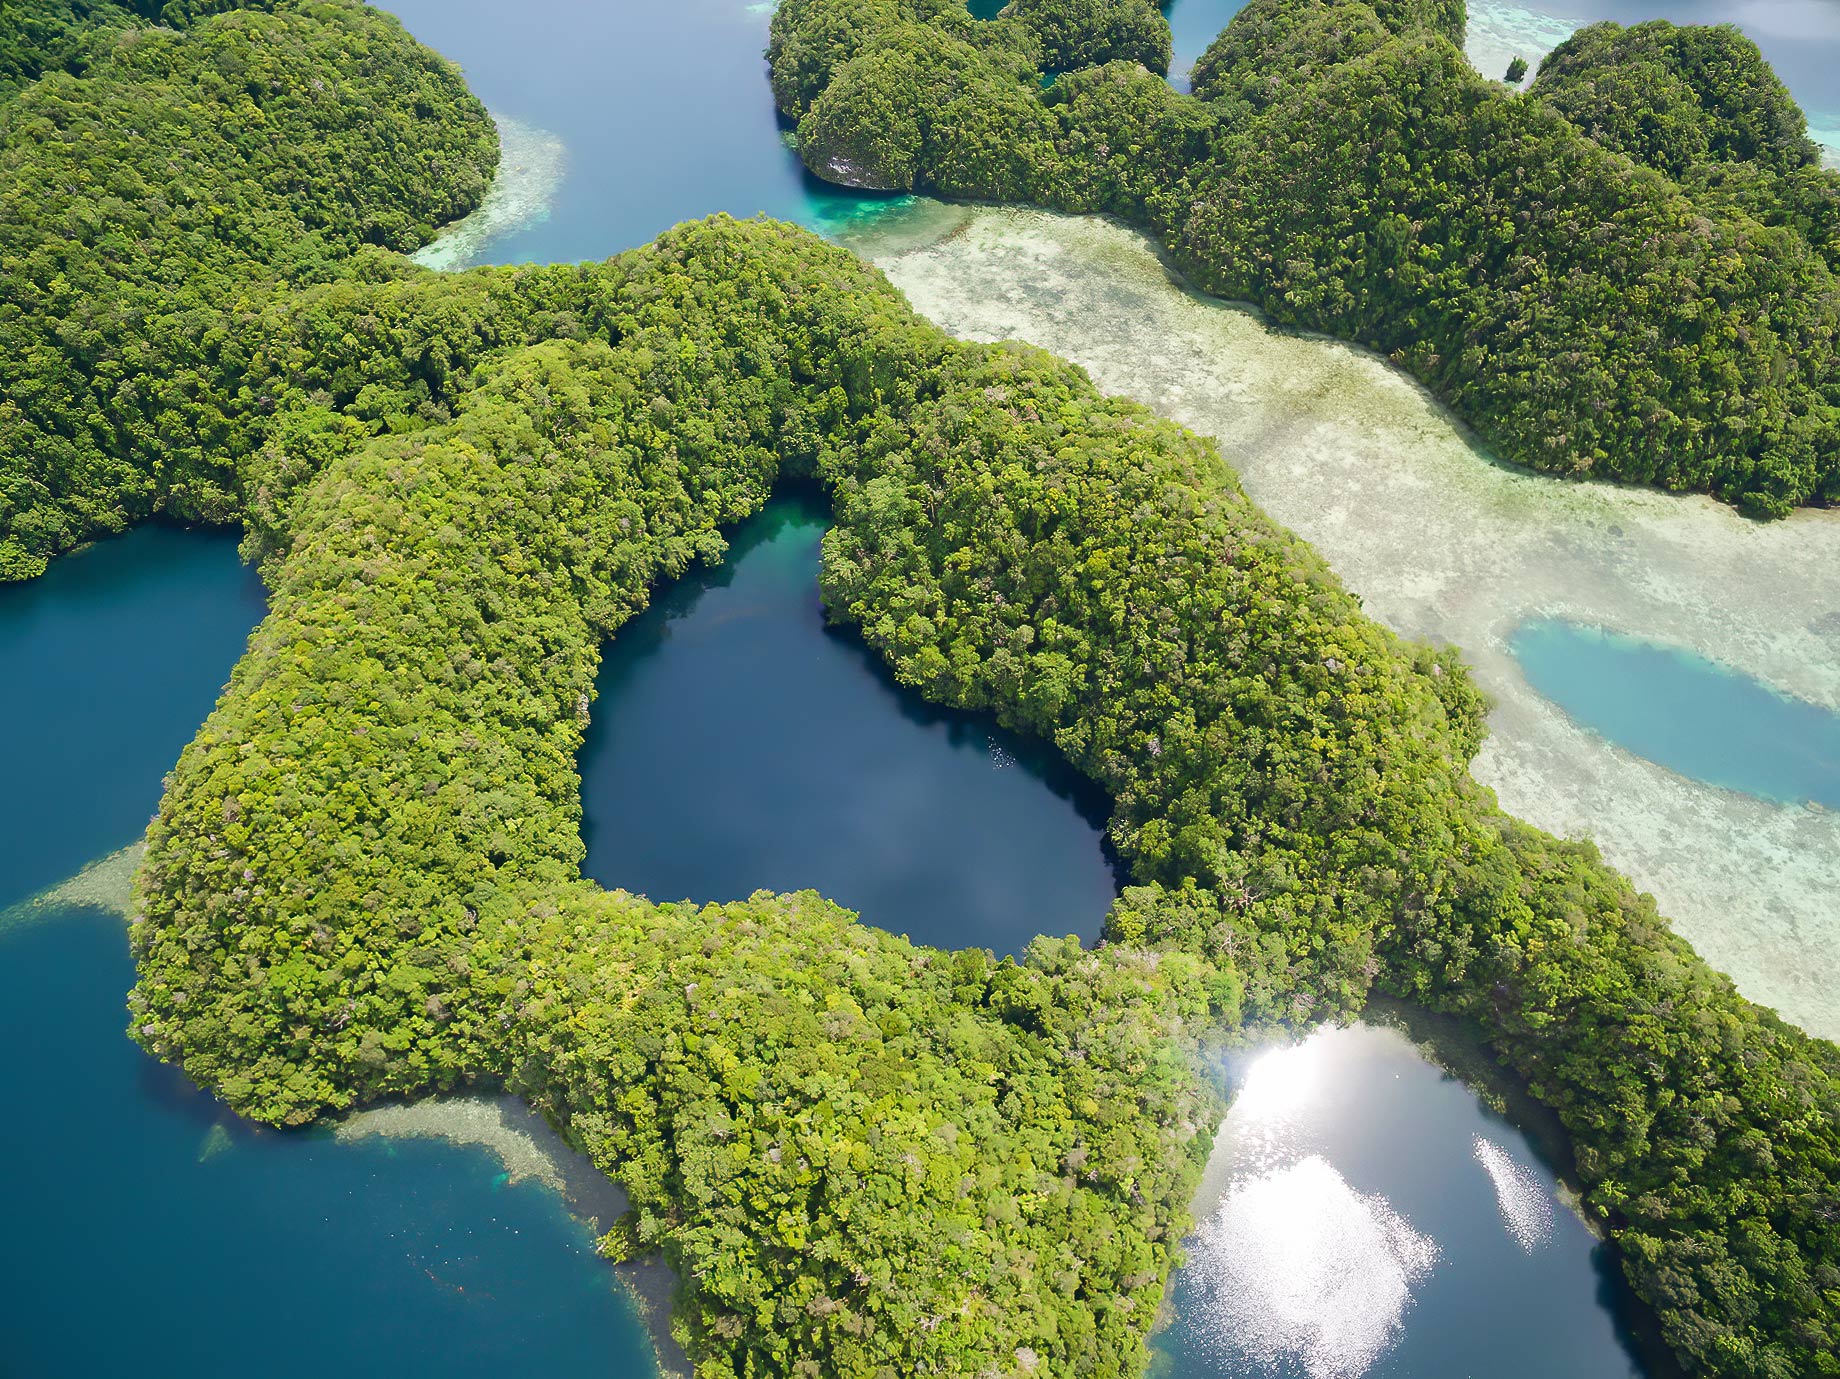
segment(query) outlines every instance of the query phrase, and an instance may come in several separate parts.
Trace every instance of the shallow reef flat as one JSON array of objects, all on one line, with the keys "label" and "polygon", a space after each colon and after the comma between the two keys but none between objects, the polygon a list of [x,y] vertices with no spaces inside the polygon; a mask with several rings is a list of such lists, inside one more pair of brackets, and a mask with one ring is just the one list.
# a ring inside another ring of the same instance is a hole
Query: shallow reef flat
[{"label": "shallow reef flat", "polygon": [[1526,60],[1529,68],[1521,86],[1530,85],[1544,57],[1578,27],[1574,21],[1530,9],[1504,0],[1473,0],[1469,5],[1464,47],[1467,56],[1480,75],[1500,80],[1516,55]]},{"label": "shallow reef flat", "polygon": [[[627,1194],[521,1099],[506,1095],[439,1097],[406,1104],[386,1104],[350,1115],[333,1126],[336,1139],[348,1143],[379,1137],[390,1139],[437,1139],[456,1145],[482,1147],[500,1162],[509,1185],[530,1179],[559,1194],[570,1213],[598,1234],[609,1230],[628,1204]],[[692,1365],[670,1333],[671,1301],[677,1285],[674,1273],[660,1258],[654,1256],[608,1268],[633,1297],[648,1327],[657,1361],[659,1379],[687,1379]]]},{"label": "shallow reef flat", "polygon": [[145,842],[138,841],[87,865],[74,876],[27,899],[0,909],[0,934],[12,926],[27,924],[67,909],[95,909],[127,918],[131,910],[133,877],[145,855]]},{"label": "shallow reef flat", "polygon": [[1653,892],[1680,932],[1749,996],[1822,1036],[1840,1036],[1840,816],[1813,806],[1781,805],[1691,781],[1606,743],[1531,689],[1508,648],[1512,631],[1530,617],[1557,617],[1689,648],[1816,704],[1840,710],[1840,513],[1806,511],[1782,522],[1756,523],[1709,499],[1549,478],[1493,462],[1422,388],[1372,353],[1319,337],[1271,329],[1256,313],[1185,292],[1142,238],[1110,222],[983,208],[928,216],[933,242],[917,246],[914,226],[890,222],[886,247],[867,234],[851,245],[873,256],[919,311],[965,339],[1023,338],[1083,364],[1104,390],[1131,396],[1218,441],[1255,501],[1321,551],[1370,612],[1403,635],[1459,644],[1497,704],[1476,773],[1510,811],[1559,834],[1595,838],[1608,860]]},{"label": "shallow reef flat", "polygon": [[437,238],[410,256],[419,265],[441,271],[456,271],[478,264],[491,244],[507,235],[548,218],[567,167],[566,147],[557,135],[493,111],[500,138],[500,163],[484,201],[471,213],[443,230]]}]

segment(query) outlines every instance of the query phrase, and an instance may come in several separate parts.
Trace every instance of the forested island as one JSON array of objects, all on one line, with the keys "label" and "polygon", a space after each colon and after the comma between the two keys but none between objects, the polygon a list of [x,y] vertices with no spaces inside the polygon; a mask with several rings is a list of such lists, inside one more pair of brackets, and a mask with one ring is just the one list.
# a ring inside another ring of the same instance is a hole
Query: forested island
[{"label": "forested island", "polygon": [[[1354,1014],[1379,993],[1460,1017],[1564,1120],[1586,1202],[1689,1373],[1774,1379],[1840,1373],[1840,1052],[1739,997],[1588,844],[1558,841],[1503,814],[1469,775],[1485,708],[1455,652],[1404,642],[1367,617],[1317,555],[1254,508],[1211,443],[1097,390],[1080,370],[1029,347],[963,345],[913,314],[877,271],[797,228],[715,217],[598,264],[432,274],[399,256],[479,199],[495,157],[490,122],[452,69],[356,0],[289,0],[143,28],[123,12],[10,61],[24,85],[0,107],[6,342],[0,549],[17,579],[75,543],[160,512],[242,523],[271,590],[271,612],[169,784],[138,885],[132,1034],[250,1118],[295,1126],[381,1099],[502,1086],[539,1106],[631,1193],[632,1210],[602,1242],[611,1257],[660,1252],[681,1279],[676,1324],[701,1374],[1138,1374],[1219,1110],[1197,1048]],[[916,947],[809,893],[670,905],[583,881],[577,764],[600,646],[666,581],[723,552],[723,533],[788,477],[823,483],[836,517],[824,547],[824,600],[917,691],[1041,737],[1110,795],[1112,837],[1132,877],[1096,948],[1048,936],[1017,961]]]},{"label": "forested island", "polygon": [[1503,457],[1541,470],[1706,492],[1767,516],[1840,497],[1839,174],[1821,167],[1801,113],[1752,43],[1733,28],[1596,25],[1553,52],[1526,95],[1476,75],[1462,53],[1463,0],[1251,0],[1194,66],[1192,97],[1160,77],[1169,60],[1167,27],[1153,6],[1092,0],[1016,0],[991,22],[973,19],[958,0],[784,0],[773,18],[773,89],[810,169],[834,182],[1117,216],[1150,232],[1194,286],[1217,296],[1254,302],[1278,320],[1375,347],[1419,377]]}]

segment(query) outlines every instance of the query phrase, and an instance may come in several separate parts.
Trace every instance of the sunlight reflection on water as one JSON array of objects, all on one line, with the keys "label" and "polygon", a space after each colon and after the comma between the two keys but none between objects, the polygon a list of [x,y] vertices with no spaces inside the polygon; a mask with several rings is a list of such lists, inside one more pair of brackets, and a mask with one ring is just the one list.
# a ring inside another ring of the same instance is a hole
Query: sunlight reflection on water
[{"label": "sunlight reflection on water", "polygon": [[1208,1333],[1216,1346],[1266,1366],[1297,1363],[1314,1379],[1358,1379],[1399,1337],[1415,1284],[1432,1270],[1440,1254],[1434,1240],[1416,1231],[1379,1196],[1357,1193],[1325,1159],[1313,1154],[1289,1166],[1240,1181],[1190,1241],[1190,1271],[1212,1324]]},{"label": "sunlight reflection on water", "polygon": [[1553,1230],[1553,1202],[1545,1184],[1536,1173],[1516,1160],[1501,1146],[1481,1136],[1474,1136],[1473,1154],[1491,1178],[1505,1228],[1528,1253],[1550,1242]]}]

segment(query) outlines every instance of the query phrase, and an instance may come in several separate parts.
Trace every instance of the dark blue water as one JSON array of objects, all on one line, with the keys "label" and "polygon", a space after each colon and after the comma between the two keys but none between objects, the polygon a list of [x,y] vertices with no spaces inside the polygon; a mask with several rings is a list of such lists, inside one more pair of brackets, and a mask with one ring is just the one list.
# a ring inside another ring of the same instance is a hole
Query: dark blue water
[{"label": "dark blue water", "polygon": [[1790,696],[1687,650],[1558,620],[1538,620],[1521,626],[1509,642],[1531,685],[1581,724],[1627,750],[1695,780],[1785,803],[1815,802],[1840,809],[1840,714]]},{"label": "dark blue water", "polygon": [[[439,1374],[494,1379],[519,1372],[649,1379],[656,1369],[634,1309],[559,1198],[533,1185],[507,1186],[485,1152],[421,1142],[340,1145],[326,1137],[255,1132],[230,1121],[178,1074],[148,1059],[123,1034],[132,970],[121,920],[91,911],[53,911],[10,923],[3,913],[14,902],[136,838],[157,803],[163,775],[210,709],[263,608],[259,582],[237,564],[234,537],[150,528],[59,561],[40,581],[0,588],[0,722],[5,729],[0,824],[0,1103],[0,1373],[12,1379],[171,1374],[203,1379],[282,1376]],[[229,1130],[228,1148],[206,1154],[217,1126]]]},{"label": "dark blue water", "polygon": [[163,778],[212,706],[264,605],[260,581],[238,563],[235,535],[148,528],[61,559],[38,581],[0,587],[0,718],[7,735],[0,807],[0,906],[63,879],[96,857],[135,841],[158,806]]},{"label": "dark blue water", "polygon": [[939,711],[900,689],[857,637],[825,627],[818,594],[819,540],[829,516],[816,497],[779,498],[737,532],[725,564],[684,580],[622,630],[607,650],[582,763],[587,872],[599,881],[666,899],[720,900],[755,891],[814,888],[874,923],[929,944],[1017,952],[1037,933],[1094,937],[1115,894],[1115,878],[1100,841],[1108,803],[1063,764],[982,718]]},{"label": "dark blue water", "polygon": [[1174,1277],[1172,1324],[1157,1337],[1156,1379],[1552,1379],[1637,1379],[1646,1372],[1617,1324],[1628,1294],[1609,1253],[1557,1199],[1555,1175],[1531,1140],[1389,1028],[1322,1030],[1303,1044],[1253,1059],[1221,1137],[1188,1250],[1191,1264]]},{"label": "dark blue water", "polygon": [[656,1370],[633,1308],[557,1196],[531,1182],[509,1187],[487,1153],[428,1141],[338,1143],[328,1136],[230,1130],[228,1147],[209,1152],[221,1110],[176,1073],[146,1058],[121,1033],[131,968],[120,920],[91,913],[55,917],[0,938],[0,1040],[8,1050],[0,1085],[9,1112],[0,1122],[0,1372],[12,1379],[89,1379],[138,1374],[210,1379],[431,1375],[485,1379],[524,1374],[650,1379]]}]

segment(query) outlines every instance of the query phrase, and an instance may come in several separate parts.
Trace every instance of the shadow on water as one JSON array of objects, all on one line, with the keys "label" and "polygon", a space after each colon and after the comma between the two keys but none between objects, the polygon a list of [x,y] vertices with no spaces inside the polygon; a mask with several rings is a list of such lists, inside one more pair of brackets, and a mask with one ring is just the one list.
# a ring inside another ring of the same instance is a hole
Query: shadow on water
[{"label": "shadow on water", "polygon": [[818,588],[819,546],[830,512],[815,485],[790,485],[734,531],[722,565],[693,571],[622,628],[606,649],[580,763],[588,875],[659,899],[732,900],[759,890],[815,889],[873,922],[931,945],[1017,952],[1037,933],[1095,935],[1120,883],[1120,867],[1103,834],[1110,801],[1045,744],[1003,729],[992,716],[939,708],[903,686],[852,629],[826,624]]},{"label": "shadow on water", "polygon": [[[1369,1022],[1398,1030],[1410,1041],[1421,1057],[1438,1068],[1444,1081],[1461,1087],[1476,1099],[1481,1119],[1519,1139],[1543,1172],[1562,1188],[1566,1206],[1596,1237],[1602,1229],[1584,1206],[1573,1143],[1557,1112],[1535,1098],[1524,1079],[1496,1059],[1479,1027],[1468,1021],[1381,996],[1370,1000],[1364,1016]],[[1635,1294],[1621,1266],[1616,1246],[1600,1238],[1589,1253],[1597,1304],[1614,1322],[1616,1336],[1632,1368],[1646,1379],[1683,1379],[1684,1371],[1661,1337],[1657,1314]]]}]

